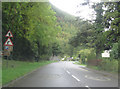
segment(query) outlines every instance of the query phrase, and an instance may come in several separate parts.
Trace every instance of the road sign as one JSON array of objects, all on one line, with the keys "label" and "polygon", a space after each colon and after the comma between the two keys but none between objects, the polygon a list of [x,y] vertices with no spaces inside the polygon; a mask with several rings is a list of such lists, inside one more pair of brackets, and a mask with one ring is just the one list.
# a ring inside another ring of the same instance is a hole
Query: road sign
[{"label": "road sign", "polygon": [[13,44],[10,38],[8,38],[4,44],[4,46],[13,46]]},{"label": "road sign", "polygon": [[13,36],[10,30],[9,30],[5,36],[6,37],[13,37]]},{"label": "road sign", "polygon": [[4,49],[5,50],[9,51],[13,51],[13,46],[5,46]]},{"label": "road sign", "polygon": [[110,54],[108,53],[102,53],[102,57],[110,57]]},{"label": "road sign", "polygon": [[8,50],[8,46],[4,46],[6,47],[3,49]]},{"label": "road sign", "polygon": [[8,51],[13,51],[13,46],[9,46]]},{"label": "road sign", "polygon": [[4,50],[3,55],[6,56],[10,56],[10,51]]},{"label": "road sign", "polygon": [[111,51],[105,50],[103,54],[102,52],[102,57],[110,57],[110,53],[109,52]]}]

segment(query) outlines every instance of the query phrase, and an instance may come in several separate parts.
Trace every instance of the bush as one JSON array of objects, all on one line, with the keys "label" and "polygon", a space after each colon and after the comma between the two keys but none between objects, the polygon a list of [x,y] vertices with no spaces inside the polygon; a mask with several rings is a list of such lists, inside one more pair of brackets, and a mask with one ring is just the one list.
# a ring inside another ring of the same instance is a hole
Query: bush
[{"label": "bush", "polygon": [[49,60],[50,56],[51,55],[41,55],[39,60]]},{"label": "bush", "polygon": [[118,54],[119,56],[118,51],[118,43],[114,43],[112,49],[111,53],[110,51],[111,58],[116,59],[118,59]]},{"label": "bush", "polygon": [[87,56],[87,59],[90,60],[96,59],[96,54],[94,50],[90,50],[90,52]]},{"label": "bush", "polygon": [[94,49],[92,48],[88,49],[84,49],[79,51],[80,59],[82,64],[86,64],[88,62],[86,61],[93,60],[96,58],[96,54]]},{"label": "bush", "polygon": [[79,61],[78,57],[76,56],[74,56],[72,60],[73,61]]},{"label": "bush", "polygon": [[102,70],[113,72],[118,72],[118,61],[114,59],[115,60],[103,59],[100,66],[98,67]]}]

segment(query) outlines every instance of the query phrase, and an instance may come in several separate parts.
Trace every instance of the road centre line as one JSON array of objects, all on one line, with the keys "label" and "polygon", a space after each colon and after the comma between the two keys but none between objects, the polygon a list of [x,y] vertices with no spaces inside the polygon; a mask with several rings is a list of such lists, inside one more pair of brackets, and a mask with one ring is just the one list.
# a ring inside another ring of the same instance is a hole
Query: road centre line
[{"label": "road centre line", "polygon": [[69,74],[71,73],[69,71],[65,71]]},{"label": "road centre line", "polygon": [[84,87],[88,87],[90,86],[86,86]]},{"label": "road centre line", "polygon": [[88,87],[90,86],[84,86],[87,87],[88,89],[92,89]]},{"label": "road centre line", "polygon": [[71,76],[76,79],[78,81],[80,81],[78,78],[73,75]]}]

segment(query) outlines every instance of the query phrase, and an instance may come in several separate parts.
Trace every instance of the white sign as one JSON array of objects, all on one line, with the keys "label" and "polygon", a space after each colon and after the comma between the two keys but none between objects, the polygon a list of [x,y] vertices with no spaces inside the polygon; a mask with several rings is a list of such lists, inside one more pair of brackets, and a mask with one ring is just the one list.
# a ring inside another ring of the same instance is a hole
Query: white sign
[{"label": "white sign", "polygon": [[4,46],[13,46],[13,44],[10,38],[8,38],[4,44]]},{"label": "white sign", "polygon": [[4,36],[7,37],[13,37],[12,33],[10,32],[12,31],[8,31],[8,33]]},{"label": "white sign", "polygon": [[105,50],[103,54],[102,52],[102,57],[110,57],[110,53],[109,52],[111,51]]}]

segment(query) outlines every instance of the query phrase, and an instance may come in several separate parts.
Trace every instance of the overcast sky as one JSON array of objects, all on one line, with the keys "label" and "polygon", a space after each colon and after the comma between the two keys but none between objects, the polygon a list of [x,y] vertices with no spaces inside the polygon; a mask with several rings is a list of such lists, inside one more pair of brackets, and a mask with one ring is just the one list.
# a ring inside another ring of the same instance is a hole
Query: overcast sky
[{"label": "overcast sky", "polygon": [[[91,14],[95,13],[93,9],[89,8],[89,6],[88,5],[82,6],[81,6],[78,4],[82,3],[86,0],[49,0],[50,2],[51,3],[58,8],[72,15],[76,16],[80,16],[85,19],[92,20],[90,19],[96,18],[94,17],[96,16]],[[99,2],[101,0],[92,0],[92,2],[97,2],[95,1]],[[77,7],[78,5],[79,5],[79,7]]]}]

